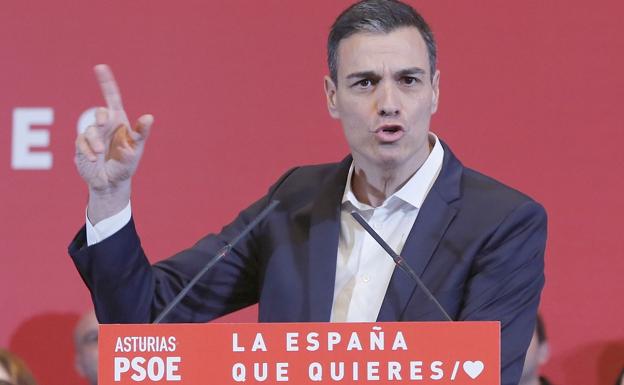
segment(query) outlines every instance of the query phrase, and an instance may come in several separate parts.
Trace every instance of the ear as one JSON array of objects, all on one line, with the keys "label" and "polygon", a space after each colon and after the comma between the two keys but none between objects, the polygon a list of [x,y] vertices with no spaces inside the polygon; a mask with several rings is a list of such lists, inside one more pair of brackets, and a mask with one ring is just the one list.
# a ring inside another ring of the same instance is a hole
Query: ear
[{"label": "ear", "polygon": [[332,79],[328,76],[324,76],[324,88],[327,100],[327,104],[329,113],[332,118],[337,119],[339,118],[339,113],[337,107],[336,95],[337,89],[336,85]]},{"label": "ear", "polygon": [[432,80],[432,87],[433,91],[432,96],[432,103],[431,114],[433,114],[437,111],[439,98],[439,91],[440,71],[438,70],[437,69]]}]

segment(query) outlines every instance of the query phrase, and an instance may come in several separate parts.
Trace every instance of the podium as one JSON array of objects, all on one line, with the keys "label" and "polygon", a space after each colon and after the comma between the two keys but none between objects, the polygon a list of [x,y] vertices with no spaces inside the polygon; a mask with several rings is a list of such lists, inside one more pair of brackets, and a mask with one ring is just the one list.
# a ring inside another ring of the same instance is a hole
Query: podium
[{"label": "podium", "polygon": [[500,322],[383,322],[379,323],[249,323],[229,324],[217,323],[195,324],[143,324],[101,325],[99,337],[99,384],[176,384],[195,385],[214,384],[218,385],[241,384],[416,384],[493,385],[500,384]]}]

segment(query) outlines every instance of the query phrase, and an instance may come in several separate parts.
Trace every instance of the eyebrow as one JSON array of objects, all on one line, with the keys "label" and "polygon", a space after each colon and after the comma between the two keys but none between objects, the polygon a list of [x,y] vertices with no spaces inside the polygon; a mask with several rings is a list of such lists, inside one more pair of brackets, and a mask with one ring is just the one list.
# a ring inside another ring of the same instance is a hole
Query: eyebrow
[{"label": "eyebrow", "polygon": [[350,74],[345,77],[348,79],[369,78],[380,78],[380,75],[373,71],[360,71],[362,72],[357,72]]},{"label": "eyebrow", "polygon": [[[346,76],[346,79],[354,79],[365,78],[378,79],[382,77],[374,71],[362,71],[358,72],[352,73]],[[395,76],[400,77],[408,75],[423,75],[427,73],[424,69],[417,67],[412,67],[404,69],[397,71]]]},{"label": "eyebrow", "polygon": [[425,75],[426,73],[427,72],[423,69],[418,67],[411,67],[413,68],[404,69],[397,72],[398,77],[399,76],[414,75]]}]

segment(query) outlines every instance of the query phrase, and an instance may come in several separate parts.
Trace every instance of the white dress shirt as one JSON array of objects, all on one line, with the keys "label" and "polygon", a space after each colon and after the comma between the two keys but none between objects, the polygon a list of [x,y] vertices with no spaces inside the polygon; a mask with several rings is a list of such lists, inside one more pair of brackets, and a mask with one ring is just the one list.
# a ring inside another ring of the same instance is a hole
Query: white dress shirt
[{"label": "white dress shirt", "polygon": [[99,222],[95,226],[91,223],[86,212],[85,211],[86,219],[86,231],[87,245],[90,246],[100,242],[122,229],[130,220],[132,215],[131,210],[131,204],[129,201],[126,207],[118,213]]},{"label": "white dress shirt", "polygon": [[[353,172],[353,163],[349,171],[342,200],[341,213],[341,226],[339,239],[333,305],[331,315],[331,322],[375,322],[395,266],[394,261],[349,214],[356,209],[391,247],[399,254],[415,221],[421,206],[441,170],[444,151],[437,137],[431,133],[435,143],[429,156],[416,173],[407,181],[403,187],[385,200],[381,206],[375,208],[359,202],[351,190],[351,180]],[[93,225],[86,216],[86,230],[87,244],[91,246],[114,234],[126,225],[131,219],[131,207],[130,202],[122,211]]]},{"label": "white dress shirt", "polygon": [[333,303],[331,317],[331,322],[374,322],[377,318],[389,283],[395,267],[394,261],[382,248],[355,220],[351,215],[351,211],[357,211],[388,244],[393,250],[399,254],[416,219],[422,204],[441,170],[444,151],[436,136],[431,134],[435,142],[432,151],[421,167],[399,190],[389,197],[378,207],[373,207],[358,201],[351,188],[351,181],[354,167],[352,163],[348,176],[342,201],[341,216],[341,227],[339,240]]}]

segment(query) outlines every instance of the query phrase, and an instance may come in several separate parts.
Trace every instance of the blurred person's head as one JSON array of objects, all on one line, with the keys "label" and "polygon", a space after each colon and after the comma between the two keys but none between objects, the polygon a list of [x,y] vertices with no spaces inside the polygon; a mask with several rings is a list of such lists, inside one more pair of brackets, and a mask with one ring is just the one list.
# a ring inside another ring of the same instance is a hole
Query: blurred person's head
[{"label": "blurred person's head", "polygon": [[528,385],[539,384],[539,367],[546,363],[549,358],[550,353],[543,321],[540,315],[538,314],[536,324],[531,341],[526,354],[522,375],[519,385]]},{"label": "blurred person's head", "polygon": [[90,311],[82,316],[76,325],[74,332],[75,358],[75,366],[78,373],[83,377],[87,379],[90,384],[97,384],[98,348],[98,322],[94,311]]},{"label": "blurred person's head", "polygon": [[38,385],[32,374],[23,361],[18,357],[9,351],[0,348],[0,385]]}]

